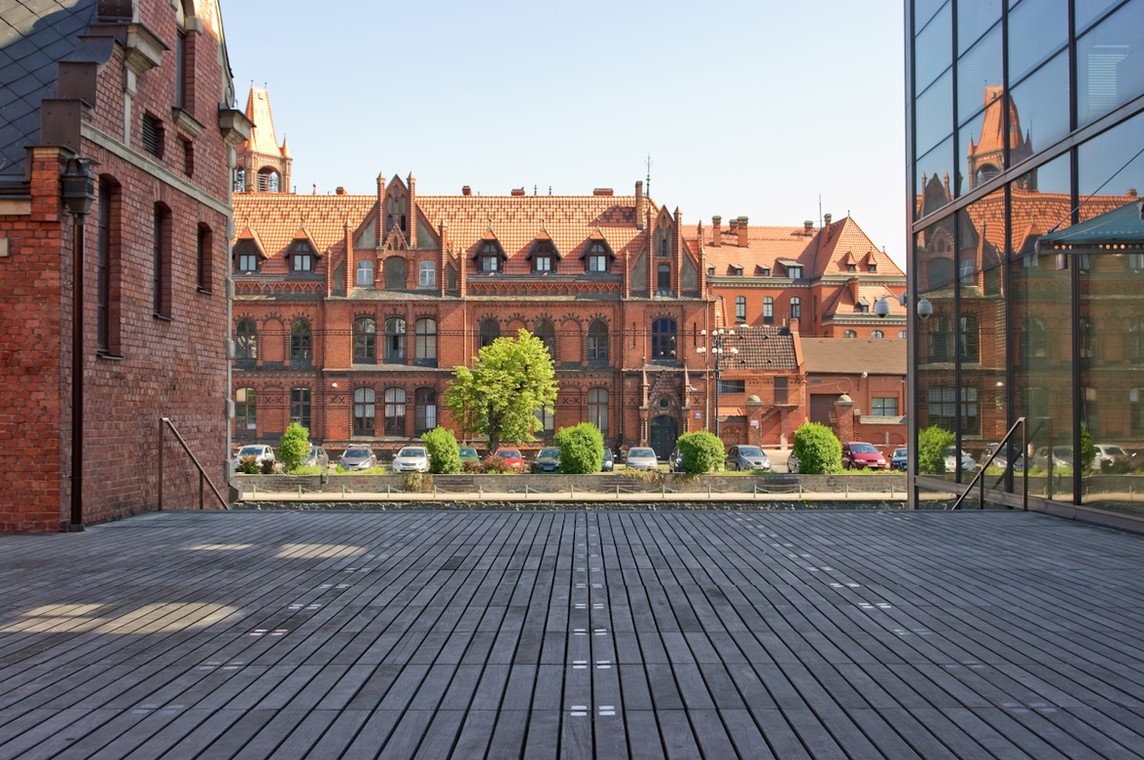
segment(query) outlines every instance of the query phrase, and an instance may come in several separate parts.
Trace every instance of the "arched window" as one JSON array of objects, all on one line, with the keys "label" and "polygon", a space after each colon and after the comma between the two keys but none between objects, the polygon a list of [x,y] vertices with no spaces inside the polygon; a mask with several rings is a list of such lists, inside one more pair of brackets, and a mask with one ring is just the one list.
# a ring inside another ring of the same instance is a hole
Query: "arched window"
[{"label": "arched window", "polygon": [[401,388],[388,388],[385,392],[385,435],[405,435],[406,395],[405,390]]},{"label": "arched window", "polygon": [[609,356],[609,332],[607,324],[601,318],[592,322],[588,330],[588,336],[587,357],[589,362],[607,363]]},{"label": "arched window", "polygon": [[662,318],[652,321],[652,361],[673,361],[677,358],[676,345],[676,321],[669,318]]},{"label": "arched window", "polygon": [[415,323],[415,359],[418,364],[435,365],[437,358],[437,325],[436,320],[429,318],[418,318]]},{"label": "arched window", "polygon": [[659,264],[657,267],[657,278],[656,291],[660,294],[671,294],[671,272],[670,265],[666,264]]},{"label": "arched window", "polygon": [[601,388],[593,388],[588,391],[588,421],[595,426],[607,437],[608,433],[608,418],[609,394],[607,389]]},{"label": "arched window", "polygon": [[162,317],[170,317],[172,304],[172,275],[173,215],[171,209],[163,203],[156,203],[153,208],[152,292],[153,314]]},{"label": "arched window", "polygon": [[234,178],[234,185],[233,189],[236,194],[246,192],[246,173],[244,168],[238,168],[235,173]]},{"label": "arched window", "polygon": [[556,339],[554,326],[551,320],[546,319],[542,319],[535,324],[533,334],[543,342],[553,360],[556,361]]},{"label": "arched window", "polygon": [[312,359],[312,334],[310,322],[304,318],[294,319],[291,325],[291,333],[290,356],[291,361],[308,360]]},{"label": "arched window", "polygon": [[885,338],[883,330],[873,330],[871,333],[871,338],[876,339],[881,339]]},{"label": "arched window", "polygon": [[499,324],[493,319],[486,319],[481,324],[479,330],[480,347],[482,348],[491,345],[493,341],[500,337],[500,331]]},{"label": "arched window", "polygon": [[437,423],[437,394],[434,388],[420,388],[415,391],[415,433],[419,435],[436,427]]},{"label": "arched window", "polygon": [[256,419],[256,392],[254,388],[239,388],[235,394],[235,431],[256,430],[257,426]]},{"label": "arched window", "polygon": [[1021,341],[1024,357],[1028,359],[1035,358],[1046,358],[1048,354],[1048,343],[1047,330],[1043,320],[1035,316],[1030,316],[1021,326]]},{"label": "arched window", "polygon": [[271,168],[264,168],[258,171],[258,191],[275,193],[279,192],[280,186],[280,177],[277,171]]},{"label": "arched window", "polygon": [[763,300],[763,318],[764,324],[773,324],[774,320],[774,298],[770,296],[766,296]]},{"label": "arched window", "polygon": [[746,322],[747,315],[746,314],[747,309],[746,298],[745,296],[737,296],[735,300],[735,318],[737,322],[742,323]]},{"label": "arched window", "polygon": [[420,288],[431,288],[436,286],[436,270],[434,261],[422,261],[419,265],[419,276],[418,283]]},{"label": "arched window", "polygon": [[354,320],[353,337],[353,359],[355,363],[367,363],[376,361],[376,334],[377,330],[375,320],[369,317],[359,317]]},{"label": "arched window", "polygon": [[120,258],[121,244],[121,221],[123,213],[122,194],[120,185],[110,178],[100,177],[97,214],[98,226],[98,242],[96,266],[97,281],[96,301],[97,305],[97,349],[100,353],[114,355],[118,354],[120,347],[119,332],[121,290],[119,286],[122,266]]},{"label": "arched window", "polygon": [[257,328],[254,320],[250,318],[243,318],[237,323],[235,336],[236,344],[236,358],[243,360],[252,360],[257,358]]},{"label": "arched window", "polygon": [[388,290],[403,290],[406,286],[406,261],[401,255],[391,255],[385,259],[383,267],[384,271],[385,287]]},{"label": "arched window", "polygon": [[790,302],[790,316],[792,320],[796,320],[801,319],[801,299],[798,297],[791,297]]},{"label": "arched window", "polygon": [[358,436],[370,436],[374,434],[376,408],[375,403],[375,391],[371,388],[357,388],[354,392],[354,424],[353,435]]},{"label": "arched window", "polygon": [[849,339],[853,339],[857,337],[856,331],[847,329],[843,332],[843,338]]},{"label": "arched window", "polygon": [[405,340],[406,324],[404,319],[399,317],[390,317],[385,324],[385,339],[384,360],[388,363],[405,363]]},{"label": "arched window", "polygon": [[366,287],[373,285],[373,261],[369,260],[357,261],[356,270],[356,285]]},{"label": "arched window", "polygon": [[309,388],[303,387],[291,388],[290,413],[291,421],[296,422],[308,430],[311,428],[311,393]]}]

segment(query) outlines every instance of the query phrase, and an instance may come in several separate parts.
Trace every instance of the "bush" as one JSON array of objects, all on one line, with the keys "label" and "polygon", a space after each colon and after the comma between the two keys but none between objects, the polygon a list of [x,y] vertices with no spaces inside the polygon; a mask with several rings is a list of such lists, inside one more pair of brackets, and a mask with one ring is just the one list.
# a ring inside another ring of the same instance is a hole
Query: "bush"
[{"label": "bush", "polygon": [[416,472],[408,472],[404,474],[403,485],[403,491],[409,493],[430,493],[433,489],[433,478],[431,474]]},{"label": "bush", "polygon": [[304,462],[309,452],[310,446],[308,429],[295,422],[291,422],[281,436],[277,453],[278,459],[282,462],[284,471],[288,473],[294,473]]},{"label": "bush", "polygon": [[452,431],[439,426],[421,435],[422,440],[425,444],[429,458],[429,472],[435,474],[457,473],[461,471],[461,461],[459,453],[459,446]]},{"label": "bush", "polygon": [[264,459],[261,464],[261,474],[273,474],[275,471],[276,461],[269,459]]},{"label": "bush", "polygon": [[1080,433],[1080,463],[1083,473],[1092,469],[1098,453],[1092,439],[1091,434],[1086,427],[1082,427]]},{"label": "bush", "polygon": [[834,474],[842,472],[841,459],[841,443],[830,428],[820,423],[806,422],[795,433],[793,451],[798,461],[799,472],[803,474]]},{"label": "bush", "polygon": [[725,459],[725,450],[721,439],[706,431],[697,431],[685,434],[678,439],[677,444],[681,457],[680,471],[689,474],[699,474],[712,472],[721,468]]},{"label": "bush", "polygon": [[254,456],[243,456],[240,460],[236,469],[238,473],[247,474],[259,474],[259,466],[257,458]]},{"label": "bush", "polygon": [[515,474],[517,471],[507,460],[494,454],[484,458],[481,463],[481,472],[493,474]]},{"label": "bush", "polygon": [[602,433],[592,423],[584,422],[574,426],[562,428],[555,435],[555,444],[560,447],[560,472],[572,474],[587,474],[600,472],[604,453],[604,441]]},{"label": "bush", "polygon": [[955,437],[952,432],[934,424],[918,433],[918,463],[919,473],[928,474],[945,474],[945,464],[946,450],[954,444]]}]

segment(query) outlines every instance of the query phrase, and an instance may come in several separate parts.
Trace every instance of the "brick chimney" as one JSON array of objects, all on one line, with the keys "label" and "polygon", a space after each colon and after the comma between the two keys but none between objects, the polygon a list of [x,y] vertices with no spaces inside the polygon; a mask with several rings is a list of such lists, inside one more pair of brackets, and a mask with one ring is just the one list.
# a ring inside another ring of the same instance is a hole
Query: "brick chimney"
[{"label": "brick chimney", "polygon": [[511,191],[511,196],[516,197],[522,197],[526,195],[525,190],[522,186],[522,188],[513,188]]},{"label": "brick chimney", "polygon": [[640,230],[644,229],[644,224],[643,220],[644,214],[644,205],[643,180],[635,182],[635,207],[636,227]]},{"label": "brick chimney", "polygon": [[472,195],[472,191],[470,185],[463,185],[461,192],[462,196],[468,197]]},{"label": "brick chimney", "polygon": [[748,221],[748,217],[742,215],[738,220],[738,245],[741,247],[747,247],[749,244]]},{"label": "brick chimney", "polygon": [[804,227],[803,234],[808,237],[812,236],[813,232],[813,220],[804,220]]},{"label": "brick chimney", "polygon": [[721,216],[715,214],[712,218],[712,246],[717,247],[721,245],[721,236],[722,232],[721,227]]}]

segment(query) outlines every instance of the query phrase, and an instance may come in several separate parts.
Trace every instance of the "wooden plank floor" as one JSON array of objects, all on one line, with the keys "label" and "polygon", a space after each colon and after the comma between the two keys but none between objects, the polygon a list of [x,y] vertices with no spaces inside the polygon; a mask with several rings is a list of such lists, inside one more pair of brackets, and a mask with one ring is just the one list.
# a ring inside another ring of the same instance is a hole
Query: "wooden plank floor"
[{"label": "wooden plank floor", "polygon": [[0,537],[0,758],[338,758],[609,758],[1144,757],[1144,537],[1028,513],[673,511],[180,512],[146,515],[72,534]]}]

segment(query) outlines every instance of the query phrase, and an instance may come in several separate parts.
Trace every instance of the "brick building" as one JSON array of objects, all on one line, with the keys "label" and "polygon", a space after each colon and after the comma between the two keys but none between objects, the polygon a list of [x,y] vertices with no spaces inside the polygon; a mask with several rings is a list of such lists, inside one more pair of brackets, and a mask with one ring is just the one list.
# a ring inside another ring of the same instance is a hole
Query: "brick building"
[{"label": "brick building", "polygon": [[[217,484],[223,482],[227,452],[227,375],[229,199],[235,145],[246,136],[244,115],[229,108],[234,98],[218,6],[214,0],[82,0],[5,6],[4,28],[15,31],[0,53],[0,233],[0,378],[7,389],[0,399],[0,438],[14,463],[0,484],[0,530],[61,530],[157,508],[158,497],[157,449],[161,417],[169,417]],[[164,495],[169,505],[189,506],[198,502],[199,472],[167,436]],[[73,308],[78,305],[82,330],[74,332]],[[79,180],[78,187],[63,183],[64,174]],[[74,471],[83,485],[73,496]],[[77,282],[75,261],[85,260]]]}]

